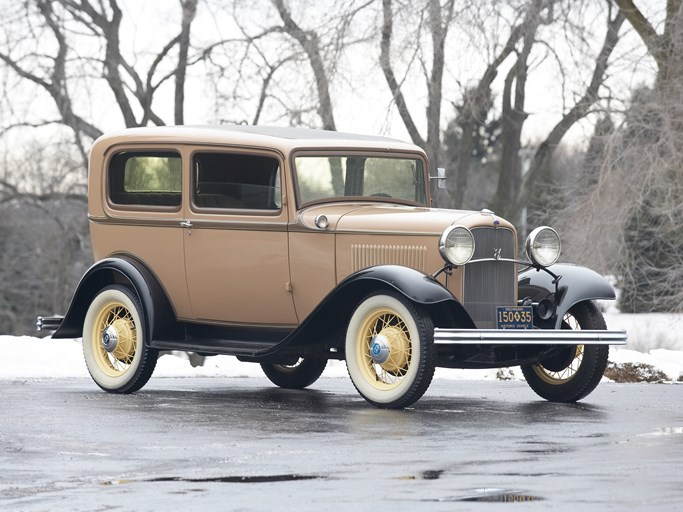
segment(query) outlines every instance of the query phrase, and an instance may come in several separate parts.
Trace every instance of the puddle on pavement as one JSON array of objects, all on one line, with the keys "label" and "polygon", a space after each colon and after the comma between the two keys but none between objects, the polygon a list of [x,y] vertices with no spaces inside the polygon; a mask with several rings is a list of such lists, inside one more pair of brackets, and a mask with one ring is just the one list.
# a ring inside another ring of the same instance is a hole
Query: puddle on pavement
[{"label": "puddle on pavement", "polygon": [[448,502],[484,502],[507,503],[512,503],[538,501],[544,501],[542,497],[531,495],[521,490],[491,489],[475,489],[470,493],[459,496],[450,497],[433,500],[425,500],[425,501]]},{"label": "puddle on pavement", "polygon": [[519,450],[520,453],[529,454],[560,454],[569,453],[577,450],[573,447],[554,446],[556,447],[538,448],[532,448]]},{"label": "puddle on pavement", "polygon": [[638,437],[655,437],[668,436],[679,435],[683,434],[683,427],[671,427],[658,429],[656,431],[642,434],[639,434]]},{"label": "puddle on pavement", "polygon": [[435,480],[439,479],[444,472],[444,470],[427,470],[422,472],[419,476],[412,475],[396,477],[395,478],[399,480]]},{"label": "puddle on pavement", "polygon": [[285,482],[320,479],[325,477],[311,475],[306,475],[287,474],[283,475],[228,476],[220,477],[190,478],[173,476],[169,477],[159,477],[147,479],[139,479],[117,480],[105,482],[102,485],[117,485],[129,483],[150,482],[174,482],[197,483],[262,483]]},{"label": "puddle on pavement", "polygon": [[444,471],[445,470],[427,470],[422,473],[422,479],[427,480],[436,480],[440,478]]},{"label": "puddle on pavement", "polygon": [[234,476],[218,477],[196,478],[172,477],[161,477],[145,480],[148,482],[178,482],[201,483],[261,483],[284,482],[318,479],[323,477],[308,475],[298,475],[293,474],[289,475]]}]

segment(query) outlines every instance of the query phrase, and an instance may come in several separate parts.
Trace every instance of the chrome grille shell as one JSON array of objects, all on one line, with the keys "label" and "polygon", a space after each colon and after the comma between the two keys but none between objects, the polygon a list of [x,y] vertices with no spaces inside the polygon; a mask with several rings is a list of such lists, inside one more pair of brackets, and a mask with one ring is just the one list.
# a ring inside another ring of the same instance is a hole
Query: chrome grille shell
[{"label": "chrome grille shell", "polygon": [[494,329],[496,325],[496,307],[501,306],[511,306],[516,305],[517,295],[517,264],[507,261],[475,261],[481,259],[491,260],[496,257],[506,259],[516,259],[516,238],[514,232],[508,228],[496,227],[480,227],[471,229],[475,240],[475,250],[473,258],[463,269],[463,304],[466,310],[474,321],[477,327],[483,329]]}]

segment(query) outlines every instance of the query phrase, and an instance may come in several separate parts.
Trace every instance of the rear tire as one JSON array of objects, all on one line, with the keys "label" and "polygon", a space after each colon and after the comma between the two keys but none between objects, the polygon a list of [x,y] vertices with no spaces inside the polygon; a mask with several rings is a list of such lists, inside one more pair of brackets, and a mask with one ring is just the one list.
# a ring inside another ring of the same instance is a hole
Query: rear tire
[{"label": "rear tire", "polygon": [[[589,395],[598,385],[603,375],[607,365],[609,350],[609,345],[575,345],[559,351],[552,357],[535,364],[520,366],[528,385],[541,397],[553,402],[575,402]],[[603,316],[593,301],[586,301],[573,306],[565,316],[562,323],[562,329],[587,330],[605,330],[606,326]]]},{"label": "rear tire", "polygon": [[291,365],[279,364],[261,364],[264,373],[269,380],[276,385],[282,388],[291,389],[303,389],[313,384],[322,374],[327,364],[327,359],[305,358],[300,358],[297,362]]},{"label": "rear tire", "polygon": [[92,300],[85,317],[83,329],[83,349],[85,361],[89,372],[96,384],[105,391],[113,393],[132,393],[143,387],[152,375],[158,358],[158,351],[146,346],[147,337],[142,320],[143,309],[136,295],[126,287],[115,285],[102,289]]}]

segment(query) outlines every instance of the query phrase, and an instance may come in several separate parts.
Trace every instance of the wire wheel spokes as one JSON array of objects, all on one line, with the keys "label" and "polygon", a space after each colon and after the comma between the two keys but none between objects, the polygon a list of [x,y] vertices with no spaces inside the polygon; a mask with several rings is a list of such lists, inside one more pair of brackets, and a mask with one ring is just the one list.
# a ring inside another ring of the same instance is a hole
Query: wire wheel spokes
[{"label": "wire wheel spokes", "polygon": [[[360,332],[359,346],[366,376],[368,380],[378,386],[391,388],[399,384],[409,371],[412,355],[412,344],[409,330],[405,322],[400,316],[390,309],[381,309],[370,314],[366,319]],[[373,358],[372,349],[373,344],[379,336],[388,346],[389,351],[388,356],[383,362],[378,362]]]},{"label": "wire wheel spokes", "polygon": [[[123,304],[116,302],[111,302],[102,307],[94,326],[93,341],[96,345],[97,360],[101,368],[109,374],[116,375],[125,372],[133,362],[136,352],[138,335],[133,315]],[[108,330],[116,335],[117,340],[115,348],[109,352],[101,341]]]},{"label": "wire wheel spokes", "polygon": [[[578,371],[583,361],[584,355],[584,345],[576,345],[573,357],[570,363],[564,368],[558,371],[552,371],[540,365],[534,365],[534,370],[542,379],[551,384],[561,384],[570,381]],[[568,312],[563,318],[562,329],[581,330],[578,320]]]}]

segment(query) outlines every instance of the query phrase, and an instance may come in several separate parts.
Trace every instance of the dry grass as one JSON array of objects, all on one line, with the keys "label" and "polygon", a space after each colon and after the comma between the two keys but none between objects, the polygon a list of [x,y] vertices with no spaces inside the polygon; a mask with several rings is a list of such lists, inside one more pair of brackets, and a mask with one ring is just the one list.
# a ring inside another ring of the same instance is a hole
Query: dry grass
[{"label": "dry grass", "polygon": [[605,376],[614,381],[620,383],[653,382],[659,382],[669,380],[666,374],[651,365],[638,363],[627,363],[619,364],[610,362],[605,372]]}]

